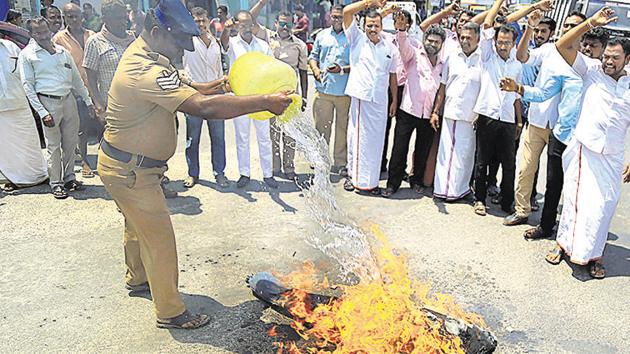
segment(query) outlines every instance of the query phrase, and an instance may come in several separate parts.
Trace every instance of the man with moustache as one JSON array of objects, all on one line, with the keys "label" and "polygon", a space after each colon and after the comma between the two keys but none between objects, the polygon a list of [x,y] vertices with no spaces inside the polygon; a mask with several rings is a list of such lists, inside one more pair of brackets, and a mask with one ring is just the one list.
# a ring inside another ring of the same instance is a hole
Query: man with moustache
[{"label": "man with moustache", "polygon": [[441,82],[432,111],[430,123],[437,132],[440,127],[440,116],[442,122],[434,184],[433,196],[448,201],[453,201],[463,198],[471,192],[470,181],[474,166],[475,140],[474,122],[478,115],[472,111],[480,89],[481,59],[482,53],[478,46],[480,38],[480,25],[470,22],[464,24],[459,31],[459,38],[460,47],[456,52],[452,52],[446,59],[442,73]]},{"label": "man with moustache", "polygon": [[217,83],[199,83],[179,76],[179,72],[171,63],[181,61],[185,50],[194,51],[193,37],[200,34],[191,15],[180,0],[161,0],[156,8],[147,13],[143,33],[127,49],[120,61],[109,92],[106,129],[99,153],[98,170],[104,185],[125,217],[124,250],[126,267],[125,287],[132,291],[150,290],[157,318],[157,328],[180,329],[196,329],[209,323],[208,315],[194,315],[187,310],[179,292],[177,255],[174,232],[164,194],[160,186],[168,161],[173,155],[177,146],[176,111],[205,119],[227,119],[265,109],[280,115],[292,101],[287,93],[241,97],[223,95],[224,91]]},{"label": "man with moustache", "polygon": [[519,81],[522,73],[522,64],[515,59],[512,52],[516,39],[516,30],[510,26],[502,25],[496,31],[493,27],[495,19],[503,1],[496,0],[485,19],[480,46],[482,57],[481,81],[480,94],[475,104],[473,111],[479,115],[476,122],[477,144],[474,185],[476,201],[474,205],[474,211],[477,215],[486,216],[486,202],[488,182],[488,167],[496,155],[502,167],[501,198],[501,207],[504,212],[511,214],[514,197],[515,149],[516,130],[522,128],[521,110],[520,101],[516,94],[501,92],[499,88],[500,79],[507,76]]},{"label": "man with moustache", "polygon": [[[558,106],[558,120],[549,137],[547,152],[547,176],[543,210],[539,225],[525,231],[524,235],[525,239],[551,238],[553,234],[553,229],[556,225],[557,211],[563,187],[563,181],[564,175],[562,163],[562,156],[572,136],[576,126],[580,109],[582,90],[582,79],[566,63],[556,62],[558,66],[555,74],[548,79],[542,87],[520,86],[509,79],[502,79],[502,90],[511,91],[519,93],[524,101],[543,102],[559,94],[561,97]],[[591,30],[585,34],[579,44],[576,41],[575,46],[580,46],[580,52],[591,58],[600,59],[609,36],[606,30],[598,27]]]},{"label": "man with moustache", "polygon": [[62,17],[60,9],[53,5],[51,5],[43,9],[45,16],[49,23],[51,33],[54,35],[60,30],[63,24],[62,21]]},{"label": "man with moustache", "polygon": [[[524,133],[523,151],[521,155],[520,166],[515,197],[515,212],[504,219],[504,225],[511,226],[526,223],[532,210],[531,202],[534,183],[543,149],[547,146],[550,133],[558,119],[558,106],[560,99],[560,95],[556,95],[551,99],[540,103],[534,102],[530,104],[528,112],[528,125]],[[562,70],[565,66],[558,54],[553,43],[547,43],[530,51],[527,45],[535,29],[541,26],[542,12],[533,12],[528,19],[528,27],[525,31],[517,50],[517,59],[534,70],[539,72],[536,76],[535,85],[542,86],[558,70]],[[584,16],[580,13],[572,13],[565,19],[562,29],[563,34],[584,20]]]},{"label": "man with moustache", "polygon": [[573,45],[583,35],[593,28],[606,26],[617,19],[614,10],[604,7],[581,24],[567,32],[556,44],[559,53],[584,81],[580,115],[574,134],[563,156],[564,174],[564,188],[563,209],[558,226],[557,245],[546,257],[547,262],[554,264],[560,263],[563,252],[569,256],[572,264],[587,265],[591,277],[601,279],[607,275],[602,260],[610,225],[620,198],[622,175],[624,171],[624,147],[630,122],[630,77],[625,69],[630,62],[630,40],[616,36],[608,41],[601,60],[593,59],[577,51]]},{"label": "man with moustache", "polygon": [[[382,18],[377,9],[385,6],[386,0],[365,0],[345,6],[343,13],[343,24],[350,48],[350,63],[352,67],[345,93],[351,97],[350,120],[348,128],[348,165],[349,177],[344,183],[344,189],[351,191],[356,189],[361,193],[377,196],[381,194],[379,186],[380,171],[387,117],[395,115],[398,105],[397,88],[398,84],[396,75],[397,63],[400,59],[398,49],[382,35]],[[364,32],[359,28],[354,15],[365,9]],[[387,88],[392,94],[392,103],[388,106]]]},{"label": "man with moustache", "polygon": [[412,133],[416,132],[413,174],[409,178],[409,183],[414,191],[420,193],[423,189],[423,178],[430,150],[433,143],[434,132],[430,125],[431,111],[436,93],[439,87],[443,64],[439,54],[445,39],[445,31],[437,25],[432,25],[425,31],[422,45],[417,47],[411,44],[407,31],[398,31],[396,41],[407,78],[402,97],[399,112],[397,118],[391,160],[389,164],[387,186],[382,193],[382,197],[389,197],[398,190],[402,182],[407,165],[406,161],[409,151],[409,145]]}]

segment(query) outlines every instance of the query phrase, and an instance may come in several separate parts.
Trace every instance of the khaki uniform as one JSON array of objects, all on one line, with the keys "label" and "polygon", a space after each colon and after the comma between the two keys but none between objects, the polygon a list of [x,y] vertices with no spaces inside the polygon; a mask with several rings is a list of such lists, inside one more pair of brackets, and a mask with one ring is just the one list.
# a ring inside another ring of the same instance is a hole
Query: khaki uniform
[{"label": "khaki uniform", "polygon": [[[300,80],[299,71],[308,69],[308,52],[306,44],[296,36],[292,36],[284,40],[280,38],[277,32],[266,30],[270,48],[273,53],[275,58],[291,66],[296,72],[299,81]],[[273,157],[273,168],[274,172],[281,172],[281,168],[286,173],[294,173],[295,140],[282,132],[276,121],[276,118],[272,118],[270,131],[272,143]],[[301,93],[301,86],[299,82],[295,92]],[[280,144],[282,141],[282,150]]]},{"label": "khaki uniform", "polygon": [[125,218],[124,246],[127,269],[126,282],[130,285],[138,285],[148,281],[158,318],[164,319],[178,316],[186,310],[178,291],[178,269],[175,237],[164,195],[159,183],[168,167],[138,168],[143,156],[153,159],[166,161],[174,154],[176,147],[176,111],[183,102],[196,93],[194,89],[181,83],[176,70],[165,57],[152,51],[141,36],[126,50],[119,64],[110,89],[107,112],[107,122],[104,140],[117,149],[133,154],[131,161],[125,163],[110,157],[99,150],[98,171],[105,186],[121,210]]}]

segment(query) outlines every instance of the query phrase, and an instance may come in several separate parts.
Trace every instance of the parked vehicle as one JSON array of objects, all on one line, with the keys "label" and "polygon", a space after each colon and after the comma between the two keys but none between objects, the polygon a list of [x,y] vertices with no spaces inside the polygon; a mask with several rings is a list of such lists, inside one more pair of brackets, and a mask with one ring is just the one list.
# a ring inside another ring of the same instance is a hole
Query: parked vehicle
[{"label": "parked vehicle", "polygon": [[22,28],[6,22],[0,21],[0,38],[12,41],[22,50],[28,43],[31,37],[28,31]]}]

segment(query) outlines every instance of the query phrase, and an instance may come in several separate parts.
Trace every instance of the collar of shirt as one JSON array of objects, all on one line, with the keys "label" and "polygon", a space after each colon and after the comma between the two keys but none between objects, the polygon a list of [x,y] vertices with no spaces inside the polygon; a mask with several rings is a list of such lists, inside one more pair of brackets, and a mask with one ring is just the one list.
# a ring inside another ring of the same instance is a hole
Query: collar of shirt
[{"label": "collar of shirt", "polygon": [[[46,49],[40,46],[38,42],[33,39],[30,39],[29,42],[29,46],[31,46],[32,47],[34,52],[43,51],[47,51]],[[58,54],[62,52],[63,51],[63,47],[60,46],[54,43],[53,42],[53,47],[55,51],[55,54]]]}]

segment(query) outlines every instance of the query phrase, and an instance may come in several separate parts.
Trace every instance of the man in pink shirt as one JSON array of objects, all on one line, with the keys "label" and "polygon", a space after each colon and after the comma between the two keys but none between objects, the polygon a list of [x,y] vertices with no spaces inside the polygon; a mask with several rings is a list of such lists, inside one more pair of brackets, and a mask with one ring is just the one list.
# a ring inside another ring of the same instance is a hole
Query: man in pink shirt
[{"label": "man in pink shirt", "polygon": [[413,45],[414,41],[409,40],[407,31],[401,31],[397,33],[396,39],[407,78],[396,123],[393,149],[389,165],[387,187],[382,193],[382,197],[389,197],[398,190],[402,182],[407,165],[407,158],[411,136],[415,129],[416,133],[413,174],[408,178],[413,190],[422,192],[422,183],[427,159],[433,142],[434,132],[429,122],[434,99],[439,86],[442,69],[442,61],[440,52],[446,36],[444,29],[436,25],[431,25],[424,34],[422,45]]},{"label": "man in pink shirt", "polygon": [[309,28],[309,24],[310,22],[304,11],[304,6],[300,4],[295,6],[295,14],[296,18],[295,25],[293,29],[293,34],[300,39],[305,42],[307,41]]}]

